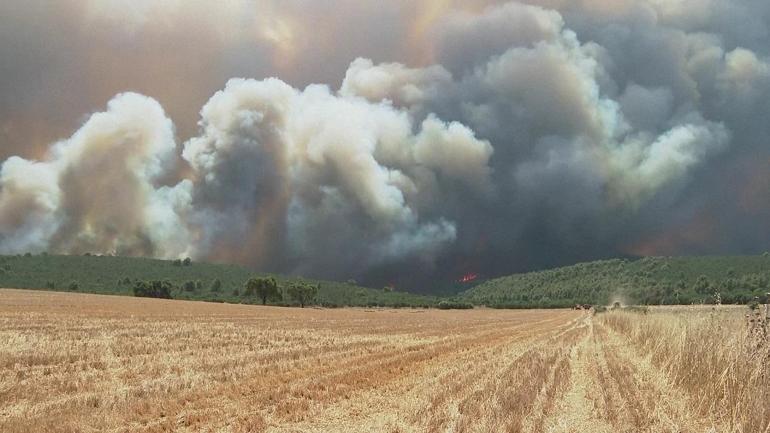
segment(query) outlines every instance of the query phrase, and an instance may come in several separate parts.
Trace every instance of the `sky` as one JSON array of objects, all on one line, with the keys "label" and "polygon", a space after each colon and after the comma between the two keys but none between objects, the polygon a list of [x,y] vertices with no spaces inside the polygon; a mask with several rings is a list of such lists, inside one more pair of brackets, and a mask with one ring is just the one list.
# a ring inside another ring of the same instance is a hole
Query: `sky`
[{"label": "sky", "polygon": [[420,290],[447,285],[470,273],[489,277],[601,258],[657,255],[752,254],[770,250],[770,3],[763,0],[427,0],[423,1],[325,0],[185,0],[32,0],[0,4],[0,253],[44,252],[118,254],[240,263],[254,269]]}]

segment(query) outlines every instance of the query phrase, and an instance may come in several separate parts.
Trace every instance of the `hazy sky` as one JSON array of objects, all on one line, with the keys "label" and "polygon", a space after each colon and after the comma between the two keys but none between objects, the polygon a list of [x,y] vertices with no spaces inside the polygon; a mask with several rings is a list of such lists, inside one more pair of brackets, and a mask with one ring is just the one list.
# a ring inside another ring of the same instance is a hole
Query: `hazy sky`
[{"label": "hazy sky", "polygon": [[449,282],[470,271],[490,276],[596,258],[623,255],[725,254],[756,253],[770,249],[770,4],[764,0],[604,0],[475,1],[247,0],[219,1],[26,0],[0,4],[0,252],[117,253],[239,262],[259,269],[418,288],[430,281]]}]

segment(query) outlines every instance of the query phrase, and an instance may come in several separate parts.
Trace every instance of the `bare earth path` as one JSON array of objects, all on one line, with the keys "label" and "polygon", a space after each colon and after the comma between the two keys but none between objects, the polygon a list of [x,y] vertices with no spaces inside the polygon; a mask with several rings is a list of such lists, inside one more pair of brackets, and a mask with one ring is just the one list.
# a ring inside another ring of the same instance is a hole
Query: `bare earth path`
[{"label": "bare earth path", "polygon": [[629,343],[596,322],[586,318],[586,334],[572,350],[570,368],[573,373],[570,387],[558,403],[554,412],[546,422],[545,432],[576,432],[581,431],[604,432],[701,432],[717,431],[714,427],[707,425],[688,412],[688,399],[667,383],[665,377],[651,365],[648,359],[633,351]]},{"label": "bare earth path", "polygon": [[712,426],[704,425],[688,413],[687,399],[618,335],[597,323],[588,313],[568,310],[534,311],[476,310],[467,311],[286,309],[0,289],[0,432],[157,432],[165,431],[260,432],[708,432]]}]

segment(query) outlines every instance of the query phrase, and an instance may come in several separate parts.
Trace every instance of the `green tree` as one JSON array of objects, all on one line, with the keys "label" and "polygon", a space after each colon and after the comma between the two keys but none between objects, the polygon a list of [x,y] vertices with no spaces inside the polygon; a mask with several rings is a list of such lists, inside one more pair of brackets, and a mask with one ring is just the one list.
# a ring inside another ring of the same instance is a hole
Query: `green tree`
[{"label": "green tree", "polygon": [[275,279],[271,277],[272,278],[252,278],[248,280],[245,286],[245,294],[249,296],[256,296],[260,298],[264,306],[270,298],[280,300],[282,297]]},{"label": "green tree", "polygon": [[196,289],[196,283],[193,281],[187,281],[183,283],[182,288],[185,291],[190,292],[194,292]]},{"label": "green tree", "polygon": [[77,281],[73,281],[69,283],[68,289],[71,291],[75,291],[79,290],[79,285]]},{"label": "green tree", "polygon": [[300,307],[304,308],[304,306],[314,303],[316,300],[320,285],[317,286],[308,284],[302,282],[298,282],[290,285],[287,290],[288,296],[294,301],[300,304]]},{"label": "green tree", "polygon": [[143,281],[138,281],[135,285],[133,289],[134,296],[139,297],[147,297],[154,298],[171,299],[172,284],[167,281],[156,281],[147,282]]},{"label": "green tree", "polygon": [[216,278],[218,279],[214,279],[211,284],[210,289],[213,292],[219,292],[221,288],[222,284],[220,279]]},{"label": "green tree", "polygon": [[709,290],[711,285],[709,279],[704,275],[700,275],[696,281],[693,287],[694,291],[699,294],[708,294],[710,290]]}]

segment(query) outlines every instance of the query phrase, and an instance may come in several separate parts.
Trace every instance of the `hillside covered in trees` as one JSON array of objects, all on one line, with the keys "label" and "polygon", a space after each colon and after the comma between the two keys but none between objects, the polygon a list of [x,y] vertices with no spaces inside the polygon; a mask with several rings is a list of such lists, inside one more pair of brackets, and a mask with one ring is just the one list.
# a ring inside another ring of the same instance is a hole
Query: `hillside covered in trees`
[{"label": "hillside covered in trees", "polygon": [[[434,306],[437,302],[436,298],[395,291],[388,288],[376,289],[361,287],[351,282],[321,281],[287,276],[256,273],[244,267],[233,265],[201,263],[185,260],[159,260],[155,259],[90,255],[86,256],[26,255],[0,256],[0,287],[53,290],[136,296],[168,297],[178,299],[241,303],[285,305],[364,306]],[[261,283],[267,283],[269,290],[261,292]],[[270,288],[269,280],[274,280],[276,284],[275,291]],[[316,289],[315,293],[305,293],[308,287]]]},{"label": "hillside covered in trees", "polygon": [[459,298],[477,305],[523,308],[534,307],[562,307],[581,303],[606,305],[616,300],[629,303],[643,304],[746,303],[757,297],[764,301],[770,289],[770,255],[766,254],[755,256],[656,257],[633,260],[617,259],[585,263],[543,271],[519,274],[489,280],[460,294]]},{"label": "hillside covered in trees", "polygon": [[755,299],[765,302],[770,291],[770,256],[650,257],[636,260],[616,259],[584,263],[548,270],[512,275],[485,281],[451,298],[417,295],[385,288],[377,289],[361,287],[352,282],[334,282],[256,273],[244,267],[232,265],[108,256],[27,255],[0,256],[0,287],[56,290],[222,302],[282,305],[362,306],[468,308],[472,305],[499,308],[534,308],[569,307],[578,304],[595,304],[608,305],[616,300],[631,304],[748,303]]}]

